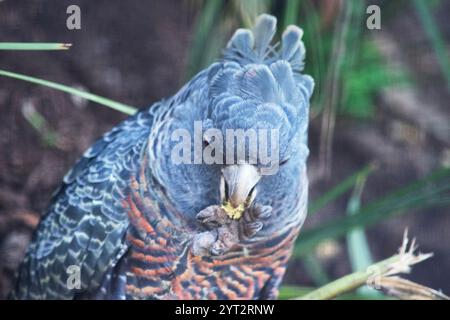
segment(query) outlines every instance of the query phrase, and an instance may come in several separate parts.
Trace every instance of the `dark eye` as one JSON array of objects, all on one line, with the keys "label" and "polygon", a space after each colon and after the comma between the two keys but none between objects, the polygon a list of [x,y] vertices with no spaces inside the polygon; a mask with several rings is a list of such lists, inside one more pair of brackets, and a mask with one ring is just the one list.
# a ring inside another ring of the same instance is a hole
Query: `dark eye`
[{"label": "dark eye", "polygon": [[281,166],[286,164],[289,160],[289,158],[287,158],[283,160],[278,164]]}]

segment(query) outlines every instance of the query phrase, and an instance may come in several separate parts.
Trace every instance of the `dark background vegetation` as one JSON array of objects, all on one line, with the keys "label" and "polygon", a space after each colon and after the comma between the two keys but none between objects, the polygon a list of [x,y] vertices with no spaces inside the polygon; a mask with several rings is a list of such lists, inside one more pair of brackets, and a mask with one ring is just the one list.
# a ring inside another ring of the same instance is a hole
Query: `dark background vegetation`
[{"label": "dark background vegetation", "polygon": [[[358,25],[361,31],[347,46],[344,57],[333,56],[333,46],[343,1],[304,1],[297,6],[293,1],[272,1],[264,9],[278,15],[280,26],[288,22],[295,22],[305,29],[308,71],[316,79],[317,87],[313,102],[311,116],[309,173],[311,199],[317,199],[333,187],[368,164],[374,164],[376,168],[368,177],[360,199],[362,205],[378,199],[389,192],[426,176],[436,169],[450,164],[450,134],[449,83],[444,69],[414,1],[373,1],[382,7],[382,30],[366,31],[364,21]],[[145,107],[176,92],[188,77],[214,59],[231,31],[246,22],[246,12],[255,13],[261,7],[242,8],[237,1],[227,1],[219,11],[212,7],[209,1],[105,1],[43,1],[2,0],[0,4],[0,42],[65,42],[74,44],[69,51],[37,52],[0,51],[0,68],[58,82],[139,107]],[[13,276],[35,226],[64,174],[95,140],[126,117],[117,111],[45,87],[0,77],[0,298],[4,298],[11,285]],[[448,205],[408,210],[407,214],[384,220],[367,228],[366,233],[372,257],[376,261],[392,255],[400,245],[404,229],[417,238],[423,252],[435,252],[432,259],[415,267],[410,279],[450,294],[450,214]],[[292,260],[284,284],[303,286],[314,286],[352,272],[345,237],[323,241],[304,257]],[[447,55],[450,41],[450,1],[430,1],[429,9]],[[305,231],[329,220],[344,216],[351,189],[306,220]],[[69,32],[66,27],[66,7],[77,3],[82,9],[82,30]],[[330,100],[327,75],[334,64],[341,61],[338,101]],[[324,125],[328,120],[336,124],[331,133],[331,157],[324,156]],[[212,23],[208,23],[207,14],[213,15]],[[334,112],[328,113],[330,106],[334,106]],[[366,17],[363,7],[362,18]]]}]

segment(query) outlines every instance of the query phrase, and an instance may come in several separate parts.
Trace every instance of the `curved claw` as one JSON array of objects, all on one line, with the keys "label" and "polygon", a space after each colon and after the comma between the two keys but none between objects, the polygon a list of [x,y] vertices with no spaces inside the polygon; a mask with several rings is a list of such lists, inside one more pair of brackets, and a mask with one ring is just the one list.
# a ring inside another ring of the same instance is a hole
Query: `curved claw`
[{"label": "curved claw", "polygon": [[210,250],[210,253],[215,256],[217,256],[221,255],[226,252],[225,251],[226,248],[223,242],[219,241],[216,241],[212,246]]},{"label": "curved claw", "polygon": [[254,204],[248,209],[248,213],[246,216],[246,222],[254,222],[260,220],[266,220],[271,217],[272,211],[272,207],[270,206],[265,206],[258,204]]},{"label": "curved claw", "polygon": [[196,215],[196,219],[201,223],[206,225],[209,227],[213,228],[217,228],[226,223],[225,218],[226,218],[223,211],[220,207],[221,206],[214,205],[206,208],[201,211]]},{"label": "curved claw", "polygon": [[259,207],[256,211],[256,213],[257,219],[266,220],[272,215],[272,207],[270,206],[259,206]]},{"label": "curved claw", "polygon": [[252,237],[262,229],[264,225],[262,221],[266,220],[271,217],[272,211],[272,206],[266,206],[258,204],[253,204],[247,211],[245,216],[244,221],[241,226],[240,232],[241,234],[241,238],[248,239]]},{"label": "curved claw", "polygon": [[243,230],[244,234],[247,238],[251,238],[252,237],[263,228],[263,223],[259,221],[255,221],[257,222],[246,223],[244,226]]}]

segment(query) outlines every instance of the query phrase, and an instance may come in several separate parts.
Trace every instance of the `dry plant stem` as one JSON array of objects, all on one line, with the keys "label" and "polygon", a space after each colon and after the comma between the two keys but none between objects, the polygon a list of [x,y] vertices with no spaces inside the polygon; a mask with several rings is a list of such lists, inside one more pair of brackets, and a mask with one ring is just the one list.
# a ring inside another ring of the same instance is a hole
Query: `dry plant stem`
[{"label": "dry plant stem", "polygon": [[400,259],[400,255],[396,255],[392,257],[372,265],[364,271],[360,271],[347,275],[326,285],[303,296],[296,298],[296,300],[327,300],[332,299],[340,295],[356,289],[366,284],[373,275],[375,271],[382,273],[387,272],[392,264],[398,262]]},{"label": "dry plant stem", "polygon": [[68,50],[73,45],[70,43],[44,43],[34,42],[36,43],[30,42],[0,42],[0,50],[6,50],[23,51],[21,50],[28,51],[35,51],[56,50]]},{"label": "dry plant stem", "polygon": [[450,300],[450,298],[443,293],[433,289],[399,277],[381,277],[377,282],[379,289],[389,296],[397,297],[398,299],[405,300]]},{"label": "dry plant stem", "polygon": [[331,68],[328,72],[326,81],[324,110],[322,119],[320,139],[319,162],[321,174],[326,178],[328,178],[331,170],[332,152],[332,143],[335,123],[336,109],[339,97],[341,72],[343,60],[346,50],[346,40],[352,12],[352,3],[344,3],[341,7],[337,23],[337,27],[334,36],[333,52],[330,61]]},{"label": "dry plant stem", "polygon": [[302,300],[327,300],[332,299],[342,294],[356,289],[366,284],[376,288],[380,286],[379,281],[384,277],[390,276],[401,273],[409,273],[412,266],[425,260],[431,257],[433,254],[415,254],[417,246],[414,238],[411,242],[408,239],[406,230],[402,245],[399,250],[398,254],[380,262],[371,265],[365,270],[356,272],[334,281],[297,299]]}]

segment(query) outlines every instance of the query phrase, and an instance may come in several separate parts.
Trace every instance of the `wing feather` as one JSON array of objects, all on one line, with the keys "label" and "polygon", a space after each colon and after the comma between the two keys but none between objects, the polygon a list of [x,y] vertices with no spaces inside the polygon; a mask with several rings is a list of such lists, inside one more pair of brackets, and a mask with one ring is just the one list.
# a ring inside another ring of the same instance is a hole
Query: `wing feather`
[{"label": "wing feather", "polygon": [[[124,238],[130,223],[122,202],[128,186],[128,178],[132,170],[139,167],[140,154],[147,141],[153,117],[146,111],[133,116],[106,134],[91,147],[65,176],[63,184],[54,195],[53,203],[36,230],[19,273],[16,288],[12,294],[12,298],[25,299],[72,299],[81,294],[97,290],[107,270],[114,266],[128,248]],[[69,276],[68,269],[71,265],[79,267],[81,279],[81,288],[75,290],[68,288],[67,281]]]}]

